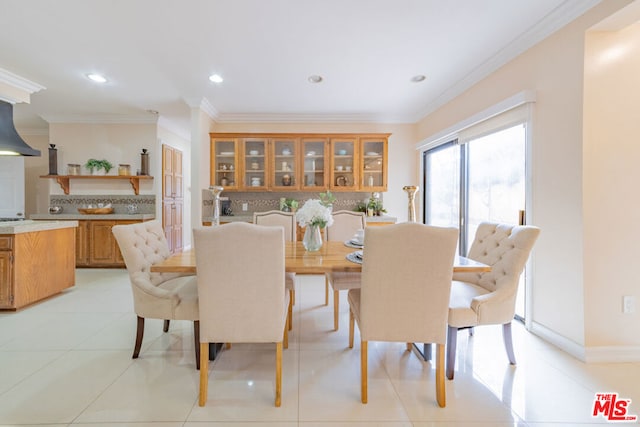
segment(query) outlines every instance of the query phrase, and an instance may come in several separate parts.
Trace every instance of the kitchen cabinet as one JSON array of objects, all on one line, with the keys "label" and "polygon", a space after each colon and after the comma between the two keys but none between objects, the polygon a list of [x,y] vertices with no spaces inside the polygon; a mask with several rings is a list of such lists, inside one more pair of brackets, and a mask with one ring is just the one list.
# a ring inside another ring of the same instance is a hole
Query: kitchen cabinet
[{"label": "kitchen cabinet", "polygon": [[183,171],[182,152],[163,143],[162,150],[163,181],[162,186],[162,210],[163,214],[162,218],[164,231],[169,247],[171,253],[181,252],[183,248],[183,206],[184,202],[183,193]]},{"label": "kitchen cabinet", "polygon": [[[75,284],[75,275],[74,226],[60,226],[60,228],[23,232],[12,234],[0,235],[0,309],[10,309],[14,310],[51,296]],[[31,225],[21,225],[20,227],[31,227]]]},{"label": "kitchen cabinet", "polygon": [[358,191],[358,163],[357,163],[359,152],[358,150],[359,146],[357,138],[351,137],[349,138],[331,138],[330,143],[331,162],[330,163],[330,184],[329,186],[332,191]]},{"label": "kitchen cabinet", "polygon": [[113,226],[137,223],[143,220],[79,220],[76,235],[76,267],[107,267],[124,268],[125,264],[116,241],[111,230]]},{"label": "kitchen cabinet", "polygon": [[386,191],[388,178],[387,165],[389,134],[281,134],[211,133],[211,185],[221,185],[228,191],[249,191],[254,192],[277,191],[324,191],[328,189],[335,191]]}]

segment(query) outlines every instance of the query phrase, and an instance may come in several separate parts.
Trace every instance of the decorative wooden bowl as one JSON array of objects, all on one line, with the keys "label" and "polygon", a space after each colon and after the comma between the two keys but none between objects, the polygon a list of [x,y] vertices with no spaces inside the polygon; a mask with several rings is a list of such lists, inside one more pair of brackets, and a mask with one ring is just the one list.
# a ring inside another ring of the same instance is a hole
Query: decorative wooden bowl
[{"label": "decorative wooden bowl", "polygon": [[76,209],[82,214],[110,214],[114,212],[114,209],[111,207],[107,208],[80,208]]}]

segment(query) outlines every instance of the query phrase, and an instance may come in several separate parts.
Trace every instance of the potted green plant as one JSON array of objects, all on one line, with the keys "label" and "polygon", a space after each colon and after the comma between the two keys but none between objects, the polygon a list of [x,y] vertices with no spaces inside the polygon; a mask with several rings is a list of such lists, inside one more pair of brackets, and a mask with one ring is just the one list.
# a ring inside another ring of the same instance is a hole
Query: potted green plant
[{"label": "potted green plant", "polygon": [[113,167],[113,166],[109,161],[105,160],[89,159],[84,166],[89,170],[91,174],[96,174],[102,169],[104,169],[106,175]]},{"label": "potted green plant", "polygon": [[286,212],[296,212],[297,209],[299,205],[299,202],[294,199],[288,199],[288,198],[284,200],[284,202],[282,210]]}]

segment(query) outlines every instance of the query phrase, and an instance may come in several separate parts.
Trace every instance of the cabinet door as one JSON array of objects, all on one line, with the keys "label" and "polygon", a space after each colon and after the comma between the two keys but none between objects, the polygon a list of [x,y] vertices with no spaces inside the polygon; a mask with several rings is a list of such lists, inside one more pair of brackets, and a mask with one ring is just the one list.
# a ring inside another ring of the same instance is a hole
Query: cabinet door
[{"label": "cabinet door", "polygon": [[238,189],[239,185],[240,162],[236,159],[240,159],[239,149],[237,140],[232,138],[223,139],[213,138],[211,144],[211,161],[210,184],[224,187],[225,191]]},{"label": "cabinet door", "polygon": [[89,264],[89,251],[88,246],[89,236],[88,225],[88,221],[84,221],[80,220],[82,221],[78,221],[78,226],[75,231],[76,231],[76,266],[85,266]]},{"label": "cabinet door", "polygon": [[173,244],[174,245],[170,246],[172,253],[182,252],[183,248],[183,217],[182,219],[183,211],[183,202],[177,199],[174,203],[174,222],[172,230],[172,236]]},{"label": "cabinet door", "polygon": [[244,160],[242,165],[243,169],[242,185],[243,189],[253,191],[263,191],[267,190],[267,181],[269,174],[269,167],[267,143],[267,139],[255,138],[248,138],[242,140],[241,150]]},{"label": "cabinet door", "polygon": [[13,308],[13,299],[12,299],[14,283],[13,284],[12,261],[12,251],[0,251],[0,308]]},{"label": "cabinet door", "polygon": [[299,174],[298,157],[299,146],[297,139],[274,139],[270,141],[270,171],[269,187],[274,190],[279,191],[291,191],[300,189],[299,180],[300,172]]},{"label": "cabinet door", "polygon": [[173,192],[173,197],[177,199],[183,199],[183,172],[182,153],[180,150],[174,149],[172,158],[173,174],[172,186]]},{"label": "cabinet door", "polygon": [[331,140],[331,155],[330,188],[335,191],[355,191],[358,187],[358,146],[356,138],[335,138]]},{"label": "cabinet door", "polygon": [[328,171],[329,163],[328,159],[329,147],[328,140],[324,138],[301,138],[300,161],[302,170],[301,189],[304,191],[323,191],[327,189],[328,185]]},{"label": "cabinet door", "polygon": [[95,265],[112,265],[116,263],[116,254],[115,250],[116,243],[111,230],[115,222],[113,221],[91,221],[89,226],[90,240],[90,264]]},{"label": "cabinet door", "polygon": [[360,189],[370,191],[387,191],[387,140],[378,138],[362,138],[360,141],[361,148],[360,149]]},{"label": "cabinet door", "polygon": [[168,146],[163,144],[162,149],[162,166],[163,188],[163,198],[170,198],[174,197],[175,190],[173,183],[173,172],[174,168],[173,161],[174,161],[173,154],[173,150]]}]

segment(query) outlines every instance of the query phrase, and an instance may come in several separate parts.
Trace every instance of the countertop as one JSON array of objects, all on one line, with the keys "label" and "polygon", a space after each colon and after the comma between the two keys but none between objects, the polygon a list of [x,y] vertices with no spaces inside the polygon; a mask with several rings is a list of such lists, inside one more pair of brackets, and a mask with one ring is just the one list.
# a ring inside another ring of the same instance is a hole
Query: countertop
[{"label": "countertop", "polygon": [[[253,215],[235,215],[233,216],[221,216],[219,220],[223,223],[228,222],[253,222]],[[387,216],[373,216],[371,217],[366,217],[367,221],[372,223],[377,222],[386,222],[397,223],[397,217]],[[204,222],[213,222],[213,217],[203,217],[202,220]]]},{"label": "countertop", "polygon": [[60,221],[44,221],[24,220],[22,221],[14,221],[0,222],[0,234],[16,234],[50,230],[66,228],[74,228],[78,226],[78,222],[70,220]]},{"label": "countertop", "polygon": [[55,220],[59,221],[78,220],[141,220],[146,221],[155,219],[155,214],[107,214],[103,215],[83,214],[70,214],[62,213],[60,214],[36,214],[30,215],[30,220]]}]

